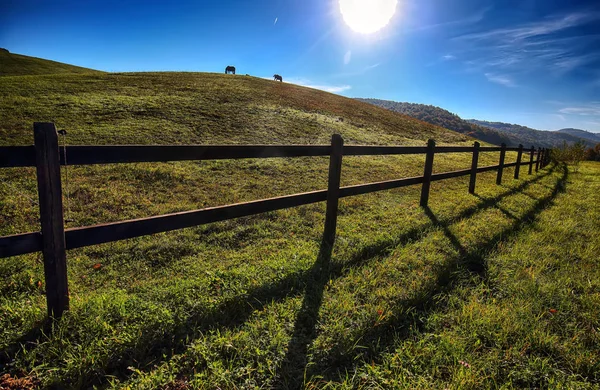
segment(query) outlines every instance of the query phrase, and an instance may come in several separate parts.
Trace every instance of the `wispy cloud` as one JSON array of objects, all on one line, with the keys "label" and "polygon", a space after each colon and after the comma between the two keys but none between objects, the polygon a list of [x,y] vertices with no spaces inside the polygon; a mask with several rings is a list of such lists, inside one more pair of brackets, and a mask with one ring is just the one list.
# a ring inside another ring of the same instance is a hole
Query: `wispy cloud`
[{"label": "wispy cloud", "polygon": [[456,56],[448,54],[443,56],[442,55],[442,60],[447,61],[456,59]]},{"label": "wispy cloud", "polygon": [[344,64],[347,65],[350,63],[351,59],[352,52],[349,50],[345,53],[344,58]]},{"label": "wispy cloud", "polygon": [[580,35],[580,27],[600,20],[600,12],[573,12],[566,14],[552,16],[539,21],[486,31],[465,34],[454,37],[452,41],[458,46],[457,50],[466,58],[467,70],[484,73],[489,80],[501,84],[508,84],[488,76],[499,73],[512,75],[542,70],[550,73],[558,77],[578,69],[588,68],[600,59],[600,53],[596,48],[600,42],[600,35]]},{"label": "wispy cloud", "polygon": [[336,93],[341,93],[351,89],[352,87],[349,85],[333,85],[320,83],[316,83],[310,80],[302,78],[287,78],[286,82],[306,87],[311,88],[322,90],[327,92]]},{"label": "wispy cloud", "polygon": [[514,82],[509,76],[500,74],[489,73],[485,73],[486,78],[490,81],[507,87],[516,87],[516,85]]},{"label": "wispy cloud", "polygon": [[562,108],[558,110],[560,113],[565,114],[584,116],[596,116],[600,117],[600,102],[592,102],[588,103],[579,105],[572,105]]},{"label": "wispy cloud", "polygon": [[278,21],[278,17],[276,17],[274,21],[273,25],[276,25]]},{"label": "wispy cloud", "polygon": [[463,18],[454,20],[437,23],[430,24],[426,25],[421,25],[411,30],[414,31],[422,31],[438,29],[451,27],[455,27],[463,25],[472,25],[480,22],[484,19],[487,12],[491,10],[492,7],[487,7],[479,10]]},{"label": "wispy cloud", "polygon": [[363,75],[372,70],[380,66],[382,64],[380,63],[374,63],[376,64],[369,65],[355,71],[345,72],[335,74],[330,76],[330,77],[335,78],[342,78],[359,76]]},{"label": "wispy cloud", "polygon": [[582,13],[572,13],[545,19],[541,21],[530,23],[515,27],[496,29],[484,32],[465,34],[458,37],[458,39],[475,40],[486,40],[493,39],[507,43],[515,43],[539,36],[548,35],[557,32],[596,20],[600,16],[596,13]]}]

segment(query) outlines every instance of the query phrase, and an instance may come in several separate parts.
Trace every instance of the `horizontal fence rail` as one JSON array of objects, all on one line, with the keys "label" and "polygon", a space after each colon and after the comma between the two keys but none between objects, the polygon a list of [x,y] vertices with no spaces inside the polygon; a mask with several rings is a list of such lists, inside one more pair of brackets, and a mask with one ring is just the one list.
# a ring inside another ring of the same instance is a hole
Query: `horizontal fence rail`
[{"label": "horizontal fence rail", "polygon": [[[123,163],[158,162],[193,161],[233,159],[300,157],[329,156],[331,147],[327,145],[247,145],[243,146],[235,145],[177,145],[173,146],[149,145],[135,145],[131,146],[72,146],[60,147],[61,151],[59,159],[61,165],[67,165],[65,161],[65,152],[67,156],[68,165],[89,165]],[[428,148],[416,146],[368,146],[352,145],[343,147],[344,156],[403,155],[425,154]],[[0,147],[0,168],[17,167],[36,167],[35,146],[11,146],[9,147]],[[450,146],[437,146],[434,153],[472,153],[474,147]],[[479,152],[495,152],[500,151],[501,147],[481,147]],[[518,151],[518,148],[506,148],[505,151]]]},{"label": "horizontal fence rail", "polygon": [[[333,135],[331,145],[242,145],[110,146],[58,146],[56,127],[51,123],[37,123],[33,126],[37,145],[0,147],[0,168],[37,167],[39,186],[44,186],[44,191],[38,190],[41,206],[46,205],[46,212],[41,211],[42,231],[0,237],[0,258],[43,251],[46,283],[48,287],[55,286],[54,291],[47,291],[48,316],[59,317],[68,307],[68,288],[66,284],[66,265],[64,251],[94,245],[164,232],[294,207],[327,201],[325,232],[329,246],[334,243],[338,199],[420,184],[422,185],[421,205],[427,205],[430,182],[466,176],[470,176],[469,192],[474,193],[477,173],[498,171],[497,184],[501,183],[503,169],[514,166],[517,180],[520,166],[529,166],[529,174],[549,164],[549,149],[524,149],[522,145],[516,148],[501,147],[482,147],[476,142],[474,146],[436,146],[432,139],[427,146],[344,146],[340,135]],[[330,164],[328,189],[222,206],[83,227],[64,229],[59,171],[55,168],[62,165],[79,165],[149,162],[188,161],[288,157],[310,157],[329,156]],[[339,182],[343,156],[412,155],[422,154],[427,156],[424,175],[364,184],[340,187]],[[434,155],[442,153],[473,153],[472,168],[433,174]],[[500,164],[481,167],[477,165],[479,152],[500,152]],[[506,151],[518,151],[518,161],[504,164]],[[51,235],[43,229],[51,229]]]}]

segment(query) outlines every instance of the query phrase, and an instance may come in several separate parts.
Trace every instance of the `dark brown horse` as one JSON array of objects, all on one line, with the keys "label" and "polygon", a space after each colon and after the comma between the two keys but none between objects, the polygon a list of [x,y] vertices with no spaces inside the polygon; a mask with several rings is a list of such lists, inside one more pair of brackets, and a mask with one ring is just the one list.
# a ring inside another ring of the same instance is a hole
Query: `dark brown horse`
[{"label": "dark brown horse", "polygon": [[233,66],[227,66],[225,70],[225,74],[231,73],[235,75],[236,73],[236,68]]},{"label": "dark brown horse", "polygon": [[276,74],[273,76],[275,81],[278,81],[283,82],[282,76],[281,76],[277,74]]}]

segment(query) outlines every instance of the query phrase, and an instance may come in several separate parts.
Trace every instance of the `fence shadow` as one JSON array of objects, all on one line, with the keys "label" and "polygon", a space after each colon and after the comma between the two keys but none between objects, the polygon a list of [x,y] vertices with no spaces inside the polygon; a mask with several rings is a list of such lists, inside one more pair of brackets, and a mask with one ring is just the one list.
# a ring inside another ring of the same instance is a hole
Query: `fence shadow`
[{"label": "fence shadow", "polygon": [[[134,346],[124,346],[123,350],[115,351],[103,367],[84,368],[77,374],[87,377],[80,381],[88,386],[105,387],[107,382],[99,372],[109,373],[116,378],[125,382],[132,374],[130,366],[140,370],[150,370],[157,364],[185,351],[188,346],[204,332],[214,329],[233,329],[244,324],[254,312],[272,303],[304,294],[302,306],[296,317],[293,334],[286,354],[279,368],[277,382],[282,386],[293,388],[301,386],[306,369],[310,375],[317,374],[327,378],[330,373],[326,366],[313,365],[308,370],[306,364],[308,348],[317,335],[316,325],[325,287],[328,281],[343,277],[352,269],[366,265],[397,247],[419,239],[427,228],[433,226],[446,227],[445,234],[451,234],[447,227],[455,222],[473,215],[480,211],[497,205],[500,200],[520,192],[529,186],[552,174],[558,166],[552,166],[538,176],[492,198],[481,199],[479,203],[452,217],[440,220],[429,210],[424,211],[430,216],[430,222],[419,225],[398,236],[365,246],[345,261],[331,261],[331,249],[322,243],[314,266],[310,269],[293,273],[279,280],[250,290],[245,294],[226,300],[214,309],[198,308],[183,322],[179,324],[168,334],[158,337],[144,339],[143,335],[136,343],[144,345],[143,354],[139,355]],[[416,294],[421,298],[394,302],[394,308],[411,308],[423,312],[428,310],[432,297],[451,283],[450,272],[459,263],[469,263],[473,269],[485,276],[485,269],[478,258],[461,247],[459,257],[451,261],[438,273],[436,282],[424,289],[423,293]],[[384,340],[387,332],[397,332],[402,326],[404,319],[400,317],[364,333],[363,340]],[[0,353],[8,361],[12,360],[23,342],[17,340]],[[338,368],[353,369],[352,363],[341,360]],[[529,221],[544,207],[540,206],[528,214]],[[494,247],[500,239],[507,237],[504,231],[490,247]],[[546,202],[552,200],[557,194],[558,183],[553,193]],[[460,242],[454,237],[450,242],[460,247]],[[566,182],[566,171],[561,182]]]},{"label": "fence shadow", "polygon": [[319,312],[322,302],[324,291],[332,273],[331,266],[331,261],[332,247],[322,240],[318,257],[311,271],[304,294],[302,305],[296,317],[294,325],[294,331],[287,347],[286,355],[276,371],[277,375],[276,383],[280,383],[283,388],[299,388],[303,382],[304,370],[307,364],[307,354],[309,346],[317,336],[317,331],[316,326],[319,316]]},{"label": "fence shadow", "polygon": [[[411,331],[411,326],[419,330],[424,324],[424,319],[430,316],[436,309],[434,297],[440,294],[450,292],[457,284],[460,273],[455,271],[465,271],[470,275],[487,282],[487,267],[486,260],[483,255],[497,248],[501,242],[508,240],[517,235],[525,228],[533,222],[541,211],[551,206],[558,193],[565,192],[568,175],[567,166],[561,165],[562,174],[552,187],[552,191],[549,195],[538,200],[522,217],[514,219],[512,225],[495,235],[489,240],[470,251],[466,250],[457,237],[450,231],[449,227],[452,223],[448,221],[440,221],[430,208],[425,208],[424,212],[430,219],[433,225],[439,227],[458,252],[458,255],[448,260],[437,272],[433,281],[414,294],[411,299],[399,299],[392,304],[394,315],[385,322],[376,327],[367,329],[356,337],[364,348],[360,355],[346,356],[341,352],[335,351],[327,357],[327,363],[317,362],[309,367],[305,376],[322,378],[324,382],[333,381],[339,381],[349,376],[365,361],[379,363],[383,353],[392,352],[396,338],[406,338]],[[491,207],[498,208],[497,203],[500,197],[494,197],[485,202]]]},{"label": "fence shadow", "polygon": [[32,328],[15,340],[13,341],[0,351],[0,374],[4,371],[6,366],[11,362],[19,351],[28,351],[33,349],[40,342],[48,337],[52,333],[52,329],[54,324],[52,319],[46,317],[45,319],[36,323],[33,328]]}]

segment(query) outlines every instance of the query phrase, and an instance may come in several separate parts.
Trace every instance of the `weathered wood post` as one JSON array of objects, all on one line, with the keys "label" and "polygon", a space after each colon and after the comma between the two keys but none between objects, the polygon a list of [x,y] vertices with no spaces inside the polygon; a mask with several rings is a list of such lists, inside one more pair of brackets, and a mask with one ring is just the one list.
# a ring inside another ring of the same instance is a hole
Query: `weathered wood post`
[{"label": "weathered wood post", "polygon": [[335,242],[339,196],[343,149],[343,140],[340,134],[333,134],[331,141],[330,163],[329,167],[328,184],[327,199],[325,223],[324,234],[324,241],[331,249]]},{"label": "weathered wood post", "polygon": [[540,159],[540,169],[543,169],[544,165],[546,150],[546,148],[542,148],[542,151]]},{"label": "weathered wood post", "polygon": [[538,151],[536,161],[535,167],[535,171],[538,172],[539,170],[540,163],[541,149],[542,151],[541,147],[538,147]]},{"label": "weathered wood post", "polygon": [[535,148],[533,145],[530,150],[530,159],[529,164],[528,175],[531,175],[533,170],[534,158]]},{"label": "weathered wood post", "polygon": [[69,301],[64,224],[58,139],[57,132],[54,123],[45,123],[35,122],[34,127],[34,137],[41,225],[41,231],[42,235],[45,282],[48,316],[55,318],[60,318],[65,310],[69,309]]},{"label": "weathered wood post", "polygon": [[540,163],[540,169],[542,169],[544,168],[545,160],[547,152],[547,150],[548,149],[544,148],[542,150],[542,155]]},{"label": "weathered wood post", "polygon": [[550,158],[552,150],[550,147],[549,149],[547,149],[545,154],[544,155],[544,161],[545,159],[544,167],[548,165],[550,162]]},{"label": "weathered wood post", "polygon": [[426,159],[424,169],[424,178],[422,186],[421,197],[420,202],[420,206],[425,207],[428,205],[428,201],[430,189],[432,170],[433,172],[433,167],[435,148],[435,142],[433,139],[429,139],[427,145]]},{"label": "weathered wood post", "polygon": [[502,142],[501,147],[500,156],[496,182],[497,185],[501,185],[502,179],[504,164],[506,151],[506,144]]},{"label": "weathered wood post", "polygon": [[514,179],[518,179],[519,178],[520,168],[523,151],[523,145],[521,144],[519,144],[518,149],[518,153],[517,160],[514,173]]},{"label": "weathered wood post", "polygon": [[480,143],[476,141],[474,144],[474,148],[473,150],[471,170],[469,188],[469,193],[474,195],[475,191],[476,183],[476,179],[478,164],[478,159],[479,153]]}]

